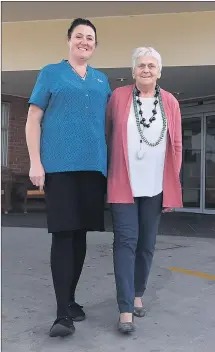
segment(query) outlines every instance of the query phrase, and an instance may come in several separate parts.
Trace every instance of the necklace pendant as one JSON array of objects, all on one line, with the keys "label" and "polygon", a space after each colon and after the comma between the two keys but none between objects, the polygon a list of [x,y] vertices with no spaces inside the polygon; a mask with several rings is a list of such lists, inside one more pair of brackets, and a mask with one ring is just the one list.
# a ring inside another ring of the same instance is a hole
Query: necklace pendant
[{"label": "necklace pendant", "polygon": [[141,139],[140,149],[137,151],[136,156],[137,160],[142,160],[144,157],[144,151],[142,145],[142,141]]}]

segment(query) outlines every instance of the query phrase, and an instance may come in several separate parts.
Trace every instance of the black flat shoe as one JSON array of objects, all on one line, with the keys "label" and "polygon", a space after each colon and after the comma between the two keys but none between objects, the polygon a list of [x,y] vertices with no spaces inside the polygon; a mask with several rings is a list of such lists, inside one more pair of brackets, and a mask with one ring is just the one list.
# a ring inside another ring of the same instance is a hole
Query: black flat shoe
[{"label": "black flat shoe", "polygon": [[123,323],[119,321],[121,320],[119,320],[117,326],[118,331],[123,334],[129,334],[135,331],[135,326],[133,322],[127,322]]},{"label": "black flat shoe", "polygon": [[75,302],[74,302],[70,304],[69,303],[69,307],[68,312],[69,316],[73,321],[78,322],[82,321],[86,319],[86,316],[82,308],[84,307],[80,305]]},{"label": "black flat shoe", "polygon": [[75,332],[75,328],[73,324],[73,321],[68,317],[64,317],[56,319],[50,330],[49,336],[52,337],[64,337],[70,335],[71,335]]},{"label": "black flat shoe", "polygon": [[144,317],[146,314],[146,309],[143,307],[134,307],[134,314],[133,312],[134,316],[139,317]]}]

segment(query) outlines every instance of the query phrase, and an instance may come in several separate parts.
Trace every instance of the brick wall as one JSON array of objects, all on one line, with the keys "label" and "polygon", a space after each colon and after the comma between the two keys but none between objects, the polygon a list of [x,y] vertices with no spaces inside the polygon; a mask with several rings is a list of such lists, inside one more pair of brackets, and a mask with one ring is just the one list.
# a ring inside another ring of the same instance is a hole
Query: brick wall
[{"label": "brick wall", "polygon": [[10,104],[9,121],[8,151],[8,166],[14,173],[19,174],[28,174],[29,170],[29,160],[26,142],[25,135],[25,126],[27,117],[28,107],[28,99],[14,96],[2,95],[2,102],[6,102]]}]

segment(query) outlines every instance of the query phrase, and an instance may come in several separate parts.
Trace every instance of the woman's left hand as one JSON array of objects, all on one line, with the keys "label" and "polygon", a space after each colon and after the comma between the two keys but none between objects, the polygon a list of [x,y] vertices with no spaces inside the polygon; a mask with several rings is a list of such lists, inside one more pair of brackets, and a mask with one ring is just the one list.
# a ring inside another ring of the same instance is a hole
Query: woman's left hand
[{"label": "woman's left hand", "polygon": [[162,212],[165,213],[169,212],[173,212],[174,210],[174,208],[163,208]]}]

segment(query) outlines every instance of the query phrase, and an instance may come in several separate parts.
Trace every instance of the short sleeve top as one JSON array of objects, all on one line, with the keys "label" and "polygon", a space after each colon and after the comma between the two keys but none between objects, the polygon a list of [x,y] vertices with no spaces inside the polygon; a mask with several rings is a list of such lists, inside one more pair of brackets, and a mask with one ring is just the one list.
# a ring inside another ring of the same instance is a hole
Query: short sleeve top
[{"label": "short sleeve top", "polygon": [[85,79],[82,79],[72,68],[66,60],[62,60],[60,63],[47,65],[40,72],[28,103],[33,104],[41,108],[44,112],[41,124],[41,141],[40,145],[41,153],[41,161],[46,173],[72,171],[101,171],[106,177],[107,169],[107,154],[105,136],[105,115],[107,103],[111,94],[111,91],[107,77],[105,74],[89,66],[87,68],[87,73]]}]

